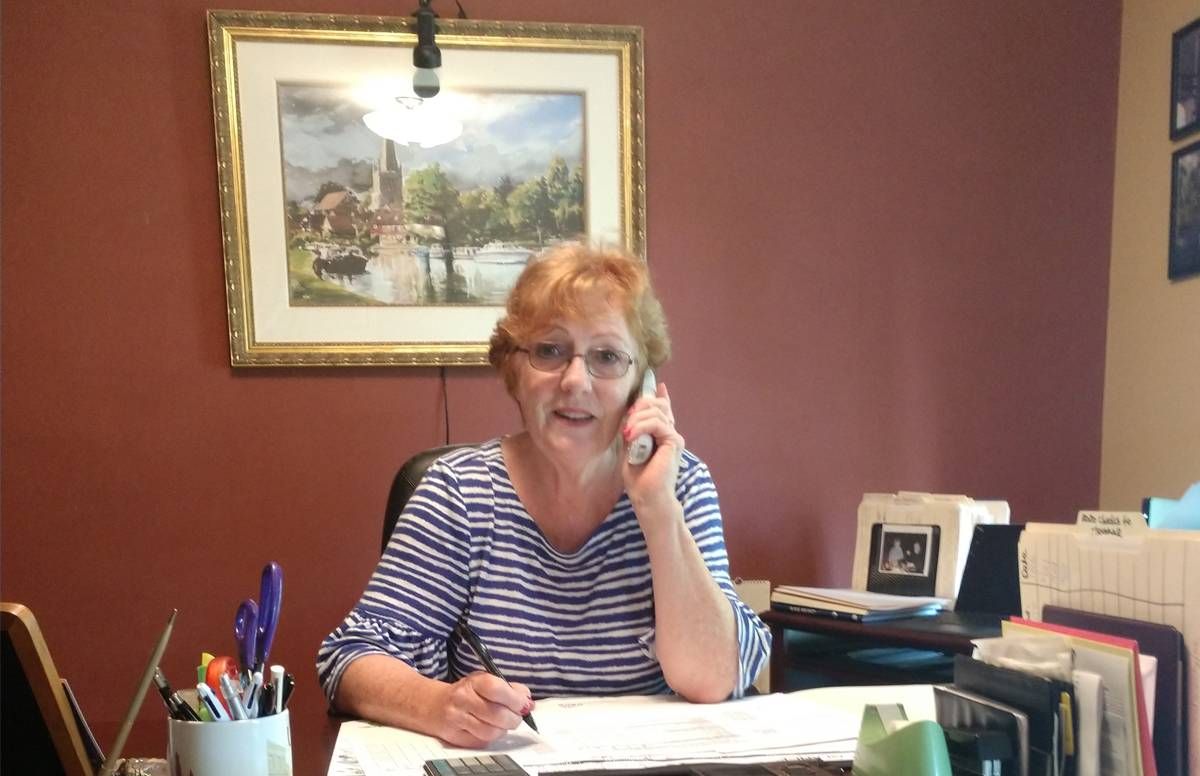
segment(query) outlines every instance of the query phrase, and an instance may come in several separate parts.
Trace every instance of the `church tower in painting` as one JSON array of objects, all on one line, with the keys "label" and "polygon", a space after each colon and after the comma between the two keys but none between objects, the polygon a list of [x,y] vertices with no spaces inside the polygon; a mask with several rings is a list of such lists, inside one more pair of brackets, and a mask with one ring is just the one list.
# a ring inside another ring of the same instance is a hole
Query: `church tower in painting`
[{"label": "church tower in painting", "polygon": [[372,207],[377,210],[386,208],[403,213],[403,173],[397,158],[394,140],[383,138],[379,158],[372,171]]},{"label": "church tower in painting", "polygon": [[371,225],[372,234],[379,236],[385,235],[402,240],[404,233],[404,210],[403,173],[397,158],[394,140],[383,138],[379,158],[372,170],[371,208],[374,212]]}]

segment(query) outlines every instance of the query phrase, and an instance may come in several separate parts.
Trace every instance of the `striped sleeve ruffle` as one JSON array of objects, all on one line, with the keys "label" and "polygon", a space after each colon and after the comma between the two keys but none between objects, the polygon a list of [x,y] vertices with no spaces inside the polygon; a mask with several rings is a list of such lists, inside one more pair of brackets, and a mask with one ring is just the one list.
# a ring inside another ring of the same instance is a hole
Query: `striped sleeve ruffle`
[{"label": "striped sleeve ruffle", "polygon": [[431,466],[398,519],[395,530],[359,602],[341,624],[325,638],[317,654],[318,677],[327,697],[332,701],[347,667],[356,659],[371,654],[384,654],[400,659],[427,677],[444,678],[447,674],[447,638],[460,617],[468,598],[468,561],[470,553],[470,535],[457,478],[451,468],[440,461]]},{"label": "striped sleeve ruffle", "polygon": [[446,642],[444,637],[431,637],[399,624],[365,616],[356,608],[325,640],[318,651],[317,660],[318,679],[328,699],[332,704],[344,672],[354,660],[371,654],[382,654],[400,659],[425,676],[444,679],[448,672]]}]

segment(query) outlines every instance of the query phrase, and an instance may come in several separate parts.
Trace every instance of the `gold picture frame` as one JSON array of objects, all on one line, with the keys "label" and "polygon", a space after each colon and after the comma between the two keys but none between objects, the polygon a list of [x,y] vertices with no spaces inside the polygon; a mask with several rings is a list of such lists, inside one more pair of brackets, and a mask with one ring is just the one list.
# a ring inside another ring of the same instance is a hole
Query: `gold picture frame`
[{"label": "gold picture frame", "polygon": [[[646,224],[642,31],[637,27],[438,19],[443,94],[465,94],[469,103],[461,139],[439,150],[389,144],[355,123],[361,105],[345,96],[369,81],[411,82],[416,20],[405,18],[228,11],[209,11],[208,23],[231,358],[232,366],[485,365],[488,337],[503,309],[500,295],[521,258],[571,234],[644,254]],[[430,211],[423,196],[435,187],[451,191],[450,211]],[[364,135],[381,143],[374,161],[362,153]],[[516,194],[521,189],[557,192],[558,200]],[[481,242],[511,232],[514,242]]]}]

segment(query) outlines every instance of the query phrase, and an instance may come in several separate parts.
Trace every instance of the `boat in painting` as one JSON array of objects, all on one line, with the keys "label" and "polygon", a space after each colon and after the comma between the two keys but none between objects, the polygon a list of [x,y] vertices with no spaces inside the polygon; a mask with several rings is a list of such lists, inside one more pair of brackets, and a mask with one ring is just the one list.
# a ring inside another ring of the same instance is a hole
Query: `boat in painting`
[{"label": "boat in painting", "polygon": [[525,264],[534,252],[515,243],[494,241],[488,243],[476,251],[472,257],[475,262],[489,264]]}]

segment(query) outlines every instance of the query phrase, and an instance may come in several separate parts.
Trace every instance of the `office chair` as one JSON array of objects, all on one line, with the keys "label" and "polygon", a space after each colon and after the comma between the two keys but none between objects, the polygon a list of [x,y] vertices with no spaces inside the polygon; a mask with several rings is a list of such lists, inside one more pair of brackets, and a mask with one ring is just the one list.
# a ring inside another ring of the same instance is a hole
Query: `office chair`
[{"label": "office chair", "polygon": [[381,549],[381,554],[386,548],[401,512],[430,465],[440,457],[457,449],[469,446],[468,444],[453,444],[421,451],[409,458],[400,468],[395,476],[390,489],[384,516]]}]

